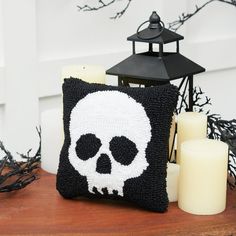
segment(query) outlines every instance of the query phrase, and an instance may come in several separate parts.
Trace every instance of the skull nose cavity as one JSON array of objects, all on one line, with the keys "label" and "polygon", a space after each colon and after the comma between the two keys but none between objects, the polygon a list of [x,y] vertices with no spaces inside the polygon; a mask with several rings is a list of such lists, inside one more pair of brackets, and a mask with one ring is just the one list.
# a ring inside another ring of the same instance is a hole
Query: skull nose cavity
[{"label": "skull nose cavity", "polygon": [[101,174],[110,174],[111,172],[111,162],[109,156],[106,154],[101,154],[99,158],[97,159],[96,172],[100,173]]}]

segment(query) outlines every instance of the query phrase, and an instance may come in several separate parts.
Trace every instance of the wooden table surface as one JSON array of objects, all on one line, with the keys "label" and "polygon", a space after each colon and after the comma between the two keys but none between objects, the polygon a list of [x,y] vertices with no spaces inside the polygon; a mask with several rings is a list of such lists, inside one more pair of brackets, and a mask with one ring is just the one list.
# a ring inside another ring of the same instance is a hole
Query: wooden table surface
[{"label": "wooden table surface", "polygon": [[236,234],[236,191],[228,190],[227,205],[227,209],[221,214],[210,216],[197,216],[186,213],[182,211],[178,208],[177,203],[171,203],[168,212],[163,214],[150,212],[144,210],[125,203],[116,203],[109,201],[102,200],[98,201],[92,201],[84,199],[76,200],[64,200],[58,193],[55,188],[55,176],[42,171],[40,173],[40,179],[36,181],[24,189],[10,193],[4,193],[0,194],[0,235],[100,235],[160,235],[164,236],[169,235],[218,235],[231,236]]}]

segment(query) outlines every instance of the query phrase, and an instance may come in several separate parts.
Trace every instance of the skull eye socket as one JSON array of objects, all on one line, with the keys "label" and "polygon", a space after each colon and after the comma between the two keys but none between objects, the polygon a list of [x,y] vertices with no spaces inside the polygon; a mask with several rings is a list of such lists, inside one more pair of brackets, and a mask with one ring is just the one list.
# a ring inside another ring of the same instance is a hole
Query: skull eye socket
[{"label": "skull eye socket", "polygon": [[114,136],[110,142],[110,150],[115,160],[120,163],[124,165],[129,165],[134,159],[138,152],[137,147],[136,149],[136,144],[124,136],[118,137],[117,135],[115,138]]},{"label": "skull eye socket", "polygon": [[87,160],[92,157],[94,157],[99,150],[102,144],[101,143],[100,139],[98,138],[93,134],[88,133],[90,134],[81,135],[79,139],[77,140],[75,149],[78,157],[83,160]]}]

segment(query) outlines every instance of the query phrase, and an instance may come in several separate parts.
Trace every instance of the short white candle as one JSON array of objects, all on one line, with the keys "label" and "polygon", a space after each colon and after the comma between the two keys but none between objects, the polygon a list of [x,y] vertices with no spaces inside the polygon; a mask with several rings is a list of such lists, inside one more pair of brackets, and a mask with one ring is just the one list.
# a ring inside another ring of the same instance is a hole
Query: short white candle
[{"label": "short white candle", "polygon": [[207,116],[203,114],[195,112],[185,112],[178,115],[177,122],[177,158],[176,162],[181,165],[181,144],[185,141],[195,139],[207,138]]},{"label": "short white candle", "polygon": [[62,130],[63,132],[62,112],[62,108],[60,109],[52,109],[42,112],[41,117],[41,131],[42,129],[41,138],[41,167],[46,171],[54,174],[57,172],[59,161],[59,157],[60,153],[63,143],[64,136]]},{"label": "short white candle", "polygon": [[179,172],[180,166],[177,164],[172,163],[168,163],[167,168],[167,191],[169,202],[176,202],[178,199],[178,186]]},{"label": "short white candle", "polygon": [[192,140],[182,143],[181,148],[181,160],[179,181],[178,202],[179,207],[183,210],[190,213],[200,215],[210,215],[219,213],[225,210],[226,204],[227,173],[228,153],[228,147],[224,142],[208,139],[200,139],[196,140]]},{"label": "short white candle", "polygon": [[[51,173],[56,174],[58,166],[60,153],[63,144],[64,134],[63,130],[62,107],[62,101],[61,104],[61,109],[54,109],[43,112],[41,116],[41,124],[42,134],[41,138],[42,142],[41,149],[41,163],[42,169]],[[97,65],[70,65],[63,67],[61,75],[62,81],[65,78],[69,78],[71,77],[78,78],[90,83],[96,83],[105,84],[105,71],[104,67]]]}]

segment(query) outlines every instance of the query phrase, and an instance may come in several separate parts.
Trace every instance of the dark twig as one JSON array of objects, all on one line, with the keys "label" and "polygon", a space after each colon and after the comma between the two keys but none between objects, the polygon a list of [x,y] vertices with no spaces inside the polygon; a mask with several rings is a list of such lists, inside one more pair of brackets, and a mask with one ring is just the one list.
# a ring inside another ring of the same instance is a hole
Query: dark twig
[{"label": "dark twig", "polygon": [[106,3],[105,4],[102,0],[98,0],[98,6],[93,7],[89,5],[86,4],[82,6],[79,5],[77,6],[79,10],[86,11],[96,11],[109,6],[114,3],[118,1],[116,0],[111,0],[110,2]]},{"label": "dark twig", "polygon": [[[82,5],[77,5],[79,11],[97,11],[104,8],[108,7],[113,4],[124,0],[111,0],[107,2],[106,2],[102,0],[98,0],[96,6],[92,6],[87,4],[80,6]],[[116,19],[122,17],[125,13],[129,7],[131,3],[134,0],[126,0],[127,2],[127,3],[124,8],[120,11],[119,11],[113,16],[109,18],[113,19]]]},{"label": "dark twig", "polygon": [[128,0],[127,4],[126,5],[123,9],[123,10],[120,11],[116,13],[116,15],[112,17],[109,18],[114,19],[116,19],[122,17],[127,10],[130,5],[132,0]]},{"label": "dark twig", "polygon": [[169,29],[176,32],[181,26],[194,16],[200,11],[213,2],[220,2],[228,4],[236,7],[236,1],[234,0],[208,0],[208,1],[199,7],[197,4],[195,7],[195,11],[194,11],[191,13],[183,13],[179,16],[178,20],[172,21],[174,22],[169,23]]},{"label": "dark twig", "polygon": [[25,187],[32,182],[38,178],[38,177],[35,171],[39,168],[40,161],[41,157],[40,151],[41,147],[41,130],[37,128],[37,130],[39,137],[40,142],[39,143],[39,147],[36,153],[32,156],[30,156],[31,149],[30,148],[26,154],[20,154],[18,153],[23,159],[27,160],[18,162],[14,160],[14,158],[11,153],[7,150],[3,144],[4,143],[0,141],[0,148],[3,152],[4,153],[4,157],[0,160],[0,192],[8,192],[24,188]]}]

